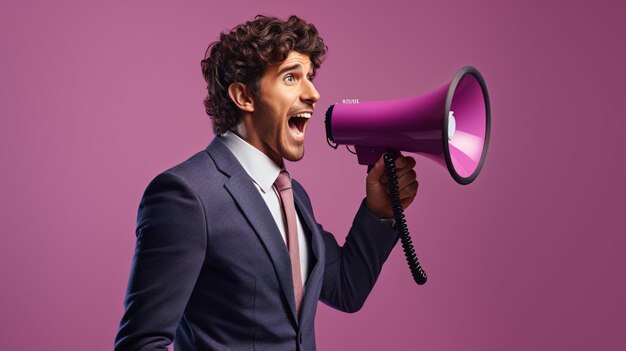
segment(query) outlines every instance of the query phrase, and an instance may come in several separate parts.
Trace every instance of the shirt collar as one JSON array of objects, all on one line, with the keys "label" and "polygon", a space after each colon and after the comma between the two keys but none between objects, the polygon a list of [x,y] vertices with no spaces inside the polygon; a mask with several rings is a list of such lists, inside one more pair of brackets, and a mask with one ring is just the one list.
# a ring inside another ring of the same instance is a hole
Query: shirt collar
[{"label": "shirt collar", "polygon": [[270,190],[282,169],[273,162],[267,155],[248,143],[232,131],[228,131],[218,136],[221,140],[233,154],[251,178],[261,189],[264,193]]}]

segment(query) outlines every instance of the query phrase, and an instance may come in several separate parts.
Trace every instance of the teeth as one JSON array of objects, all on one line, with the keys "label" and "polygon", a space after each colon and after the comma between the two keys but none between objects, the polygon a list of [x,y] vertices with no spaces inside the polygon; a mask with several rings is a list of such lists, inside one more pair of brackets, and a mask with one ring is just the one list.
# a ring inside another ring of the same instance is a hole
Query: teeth
[{"label": "teeth", "polygon": [[291,117],[298,117],[310,119],[312,116],[312,114],[310,113],[302,113],[298,114]]}]

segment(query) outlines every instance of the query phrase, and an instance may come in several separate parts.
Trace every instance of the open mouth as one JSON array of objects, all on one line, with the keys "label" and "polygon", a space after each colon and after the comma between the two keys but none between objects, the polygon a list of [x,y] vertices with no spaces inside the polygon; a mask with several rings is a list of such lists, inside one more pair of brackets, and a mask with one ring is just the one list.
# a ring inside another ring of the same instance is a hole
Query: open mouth
[{"label": "open mouth", "polygon": [[306,125],[313,114],[306,112],[308,113],[300,113],[293,116],[288,119],[289,128],[293,135],[297,138],[303,138],[305,129],[306,129]]}]

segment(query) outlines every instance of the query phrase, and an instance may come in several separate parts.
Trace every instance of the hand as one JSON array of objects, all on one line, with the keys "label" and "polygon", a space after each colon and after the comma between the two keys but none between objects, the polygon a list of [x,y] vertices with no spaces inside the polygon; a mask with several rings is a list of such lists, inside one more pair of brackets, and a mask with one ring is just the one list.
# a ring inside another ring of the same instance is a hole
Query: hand
[{"label": "hand", "polygon": [[[388,183],[388,179],[385,170],[383,157],[381,157],[370,171],[366,179],[366,205],[370,211],[374,213],[378,218],[385,219],[394,217],[389,194]],[[399,198],[403,209],[406,209],[415,199],[419,184],[416,179],[416,173],[414,169],[416,162],[411,156],[406,157],[401,155],[395,160],[396,172],[398,179]]]}]

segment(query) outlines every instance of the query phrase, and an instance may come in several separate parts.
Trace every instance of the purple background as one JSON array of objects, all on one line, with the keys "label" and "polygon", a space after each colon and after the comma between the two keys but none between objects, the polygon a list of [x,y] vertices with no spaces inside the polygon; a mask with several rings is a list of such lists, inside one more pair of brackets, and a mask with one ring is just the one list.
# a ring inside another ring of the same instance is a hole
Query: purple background
[{"label": "purple background", "polygon": [[412,281],[399,246],[393,251],[370,298],[359,314],[343,314],[320,304],[316,326],[320,350],[623,350],[626,346],[626,264],[625,260],[623,135],[626,125],[621,105],[626,75],[624,1],[478,1],[334,1],[329,4],[273,1],[269,3],[236,1],[219,2],[111,1],[101,4],[82,1],[2,1],[0,8],[0,154],[2,167],[0,187],[0,339],[4,348],[15,350],[111,350],[120,317],[133,249],[136,209],[145,186],[156,174],[204,148],[213,137],[202,103],[204,86],[199,63],[206,47],[219,33],[260,13],[283,17],[295,13],[316,24],[331,50],[316,82],[322,97],[308,131],[305,161],[288,165],[311,195],[318,219],[342,241],[364,191],[365,170],[348,151],[329,149],[324,138],[323,113],[330,104],[345,98],[376,100],[414,96],[448,83],[457,69],[468,64],[476,66],[486,79],[492,102],[492,139],[485,167],[476,182],[467,187],[457,186],[442,167],[426,159],[418,159],[419,196],[407,213],[419,257],[430,276],[427,285],[418,288]]}]

